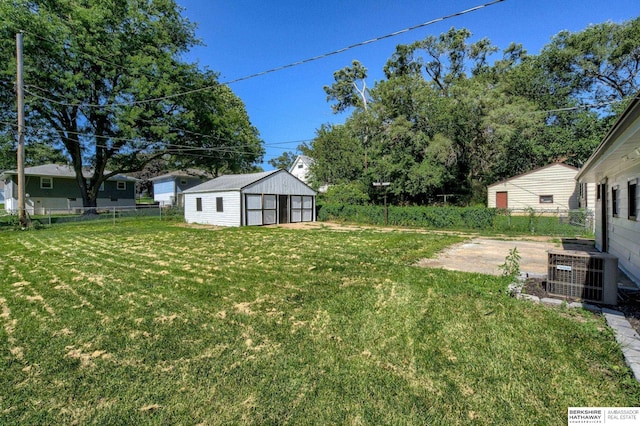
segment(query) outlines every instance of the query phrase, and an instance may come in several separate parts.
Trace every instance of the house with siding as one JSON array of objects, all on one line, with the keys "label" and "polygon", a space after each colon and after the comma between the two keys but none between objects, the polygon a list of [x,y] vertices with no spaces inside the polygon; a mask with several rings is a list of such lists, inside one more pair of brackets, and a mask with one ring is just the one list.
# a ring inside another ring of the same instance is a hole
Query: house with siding
[{"label": "house with siding", "polygon": [[150,179],[153,185],[153,193],[154,201],[162,206],[173,206],[184,207],[183,192],[186,190],[210,180],[212,177],[209,173],[199,170],[190,169],[186,170],[173,171]]},{"label": "house with siding", "polygon": [[636,283],[640,285],[640,237],[639,204],[640,192],[638,188],[640,177],[640,97],[635,97],[614,124],[595,151],[583,166],[577,176],[579,182],[597,185],[595,208],[595,245],[598,250],[617,256],[619,267]]},{"label": "house with siding", "polygon": [[315,221],[315,200],[316,192],[286,170],[275,170],[267,172],[233,175],[224,175],[184,191],[184,212],[186,222],[222,226],[238,226],[280,224]]},{"label": "house with siding", "polygon": [[591,184],[578,185],[576,178],[579,169],[563,163],[553,163],[531,171],[493,184],[488,187],[488,195],[487,204],[489,208],[511,209],[516,210],[532,208],[537,211],[548,210],[571,210],[581,208],[593,210],[595,201],[595,185]]},{"label": "house with siding", "polygon": [[314,161],[312,158],[304,155],[298,155],[289,169],[289,172],[294,176],[300,180],[305,183],[309,183],[310,169]]},{"label": "house with siding", "polygon": [[[25,189],[26,195],[25,206],[28,214],[44,214],[51,210],[62,210],[71,212],[83,207],[82,195],[76,181],[75,172],[70,166],[51,164],[25,168]],[[104,181],[99,190],[97,201],[97,207],[135,207],[135,185],[138,179],[123,175],[116,175]],[[12,213],[18,211],[18,204],[17,171],[10,170],[0,174],[0,180],[4,181],[5,210]],[[91,175],[93,171],[87,170],[85,177]]]}]

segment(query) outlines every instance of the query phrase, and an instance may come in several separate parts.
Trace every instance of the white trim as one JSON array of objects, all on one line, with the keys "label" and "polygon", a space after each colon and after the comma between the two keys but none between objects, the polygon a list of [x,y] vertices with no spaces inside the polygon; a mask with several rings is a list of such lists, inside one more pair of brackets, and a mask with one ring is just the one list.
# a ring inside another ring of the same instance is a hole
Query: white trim
[{"label": "white trim", "polygon": [[[47,177],[41,176],[40,179],[40,188],[43,189],[53,189],[53,177]],[[49,181],[49,185],[48,186],[43,183],[47,180]]]}]

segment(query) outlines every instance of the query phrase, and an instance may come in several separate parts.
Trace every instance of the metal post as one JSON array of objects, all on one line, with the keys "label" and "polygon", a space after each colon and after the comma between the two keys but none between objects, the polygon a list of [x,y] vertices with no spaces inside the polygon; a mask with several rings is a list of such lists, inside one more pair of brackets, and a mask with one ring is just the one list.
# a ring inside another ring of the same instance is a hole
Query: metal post
[{"label": "metal post", "polygon": [[384,221],[385,227],[388,223],[388,219],[387,198],[387,188],[392,183],[388,182],[373,182],[373,186],[376,187],[384,187],[385,192],[384,195]]},{"label": "metal post", "polygon": [[384,201],[384,223],[386,227],[388,223],[388,216],[387,199],[387,195],[386,190],[385,188]]},{"label": "metal post", "polygon": [[27,215],[26,217],[25,198],[26,190],[25,186],[24,155],[24,135],[25,131],[24,124],[24,96],[23,67],[23,33],[16,33],[16,48],[17,70],[16,88],[17,102],[18,138],[17,153],[18,189],[18,215],[20,224],[25,228],[28,224]]}]

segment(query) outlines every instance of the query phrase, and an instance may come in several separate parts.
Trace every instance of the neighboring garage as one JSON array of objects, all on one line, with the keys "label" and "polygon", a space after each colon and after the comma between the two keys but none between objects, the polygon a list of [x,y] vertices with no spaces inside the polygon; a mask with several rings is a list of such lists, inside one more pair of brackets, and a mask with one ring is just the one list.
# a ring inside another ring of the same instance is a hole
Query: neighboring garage
[{"label": "neighboring garage", "polygon": [[284,169],[266,172],[237,175],[224,175],[184,191],[185,219],[187,223],[207,224],[221,226],[265,225],[315,221],[315,191]]},{"label": "neighboring garage", "polygon": [[578,185],[575,179],[579,169],[562,163],[554,163],[496,183],[488,187],[488,194],[487,205],[491,208],[523,210],[529,208],[536,210],[566,210],[582,208],[594,209],[595,200],[595,185],[591,184]]}]

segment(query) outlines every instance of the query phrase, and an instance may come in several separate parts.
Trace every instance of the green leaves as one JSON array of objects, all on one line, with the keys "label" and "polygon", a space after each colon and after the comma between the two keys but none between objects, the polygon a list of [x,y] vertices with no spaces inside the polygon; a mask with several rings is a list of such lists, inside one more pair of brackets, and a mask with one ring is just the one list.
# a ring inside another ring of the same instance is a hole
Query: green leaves
[{"label": "green leaves", "polygon": [[[487,39],[472,41],[470,30],[452,28],[446,32],[404,45],[399,45],[384,67],[386,78],[365,92],[355,82],[366,77],[358,61],[334,74],[335,83],[326,89],[329,100],[338,101],[332,107],[335,112],[356,108],[343,126],[324,127],[312,144],[310,155],[317,160],[315,175],[324,178],[324,184],[358,179],[364,188],[373,181],[382,179],[394,182],[389,191],[391,203],[425,203],[439,194],[455,193],[459,203],[483,203],[486,199],[486,185],[558,160],[578,167],[589,157],[612,121],[612,115],[620,112],[620,104],[614,102],[634,95],[640,88],[640,18],[622,24],[608,23],[592,26],[578,33],[560,32],[538,56],[529,55],[521,44],[513,42],[502,52],[502,59],[491,61],[498,49]],[[603,102],[604,108],[579,109],[579,104]],[[380,195],[370,188],[369,195],[376,202]],[[343,159],[349,159],[349,167],[344,167]]]},{"label": "green leaves", "polygon": [[[228,87],[219,85],[216,74],[183,61],[180,56],[198,43],[194,34],[194,25],[182,16],[175,0],[125,1],[56,1],[34,0],[5,2],[0,5],[0,17],[5,24],[0,30],[0,76],[8,81],[15,79],[14,41],[16,31],[24,30],[25,73],[27,117],[30,128],[27,137],[44,140],[53,147],[63,147],[78,173],[83,165],[91,165],[95,170],[95,176],[80,182],[84,205],[93,206],[105,169],[117,173],[140,170],[145,163],[166,154],[173,154],[174,162],[215,171],[225,170],[238,171],[249,169],[264,153],[256,128],[251,125],[243,104]],[[15,101],[4,83],[0,88],[0,117],[3,121],[12,114]]]}]

